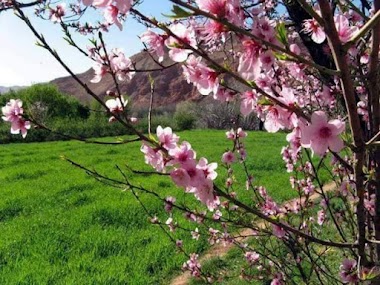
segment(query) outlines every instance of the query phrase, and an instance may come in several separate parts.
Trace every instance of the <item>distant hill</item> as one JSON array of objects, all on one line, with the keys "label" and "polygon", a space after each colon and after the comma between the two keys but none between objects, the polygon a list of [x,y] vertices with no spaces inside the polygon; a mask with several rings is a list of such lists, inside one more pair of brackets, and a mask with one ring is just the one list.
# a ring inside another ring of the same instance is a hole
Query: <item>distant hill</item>
[{"label": "distant hill", "polygon": [[[160,105],[172,105],[182,101],[192,100],[196,100],[202,97],[192,84],[188,84],[182,75],[182,70],[181,65],[177,64],[166,69],[150,72],[151,75],[155,82],[155,92],[154,103]],[[135,106],[148,106],[151,92],[149,78],[149,73],[145,72],[135,73],[135,75],[131,81],[120,82],[120,88],[123,93],[128,95]],[[72,77],[64,77],[53,80],[51,83],[55,84],[61,91],[76,97],[82,102],[89,103],[92,99],[78,83]],[[114,90],[114,84],[111,76],[107,76],[98,83],[94,84],[89,82],[94,76],[94,71],[91,69],[77,76],[84,82],[97,94],[103,99],[108,89]],[[156,69],[160,67],[146,52],[141,52],[131,57],[132,61],[136,64],[137,69]],[[172,64],[171,60],[165,60],[162,65],[168,66]]]},{"label": "distant hill", "polygon": [[9,92],[10,90],[14,90],[14,91],[25,88],[27,86],[12,86],[8,87],[0,86],[0,94],[3,94]]}]

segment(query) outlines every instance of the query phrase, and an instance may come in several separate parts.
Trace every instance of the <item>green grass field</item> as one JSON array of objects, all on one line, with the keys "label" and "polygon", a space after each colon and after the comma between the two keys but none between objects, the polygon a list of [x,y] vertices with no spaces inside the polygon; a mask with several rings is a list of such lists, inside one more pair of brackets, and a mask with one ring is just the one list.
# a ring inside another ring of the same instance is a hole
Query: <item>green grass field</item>
[{"label": "green grass field", "polygon": [[[145,164],[140,148],[140,143],[116,146],[87,144],[79,142],[60,142],[0,145],[2,156],[0,164],[0,284],[166,284],[174,275],[178,274],[185,257],[179,254],[175,254],[176,250],[164,233],[156,226],[150,224],[146,215],[131,193],[102,184],[79,169],[60,159],[61,154],[98,172],[120,179],[121,175],[115,168],[116,163],[124,170],[126,163],[136,169],[151,170]],[[255,177],[255,184],[265,185],[273,196],[280,200],[286,200],[295,195],[290,189],[288,178],[280,154],[281,147],[285,144],[285,134],[270,134],[259,132],[250,132],[246,140],[247,151],[249,155],[248,168]],[[205,156],[211,161],[220,162],[221,155],[226,149],[231,147],[231,142],[225,139],[224,131],[202,131],[180,132],[181,140],[188,140],[197,152],[197,157]],[[157,191],[164,197],[170,194],[176,196],[177,200],[186,199],[190,196],[175,188],[168,177],[156,176],[131,176],[132,181]],[[149,196],[143,194],[141,198],[153,214],[165,218],[162,202],[157,201]],[[199,252],[207,248],[206,242],[193,243],[188,233],[183,233],[180,237],[184,242],[187,250]],[[242,179],[241,192],[247,193]],[[236,177],[243,177],[243,172],[236,172]]]}]

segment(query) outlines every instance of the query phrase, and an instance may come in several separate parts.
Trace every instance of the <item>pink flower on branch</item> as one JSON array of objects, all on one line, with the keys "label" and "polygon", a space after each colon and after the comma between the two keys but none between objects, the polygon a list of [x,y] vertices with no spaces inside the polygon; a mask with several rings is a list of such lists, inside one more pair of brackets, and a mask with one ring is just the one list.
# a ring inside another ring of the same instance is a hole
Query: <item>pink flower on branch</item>
[{"label": "pink flower on branch", "polygon": [[128,100],[124,100],[124,99],[122,96],[120,100],[120,98],[112,99],[107,100],[105,104],[109,109],[111,113],[119,113],[123,111],[124,107],[128,104]]},{"label": "pink flower on branch", "polygon": [[323,43],[326,39],[326,35],[322,28],[315,19],[308,19],[310,20],[305,20],[304,24],[304,28],[303,31],[309,34],[311,34],[311,38],[314,42],[319,44]]},{"label": "pink flower on branch", "polygon": [[11,134],[20,134],[21,132],[22,137],[25,138],[27,133],[27,130],[30,129],[31,125],[29,121],[24,120],[22,116],[23,114],[22,101],[18,99],[14,100],[15,99],[11,99],[2,109],[3,116],[2,117],[3,120],[11,123]]},{"label": "pink flower on branch", "polygon": [[56,9],[51,8],[50,11],[49,19],[53,22],[55,23],[60,22],[62,21],[62,17],[66,16],[65,15],[66,5],[65,3],[60,3],[54,8]]},{"label": "pink flower on branch", "polygon": [[171,128],[167,127],[163,129],[161,126],[158,126],[157,129],[157,136],[159,141],[164,148],[168,150],[173,149],[174,149],[177,147],[177,143],[179,139],[179,137],[173,133]]},{"label": "pink flower on branch", "polygon": [[195,47],[196,46],[195,31],[191,26],[187,27],[180,23],[176,23],[169,26],[170,30],[175,36],[171,36],[165,40],[165,45],[170,49],[169,56],[173,61],[178,62],[182,62],[187,59],[188,55],[192,53],[192,50],[186,48],[185,44]]},{"label": "pink flower on branch", "polygon": [[261,71],[261,63],[259,57],[261,50],[261,46],[257,43],[252,40],[245,40],[242,42],[243,46],[243,50],[241,55],[239,59],[238,71],[244,79],[251,81],[257,79]]},{"label": "pink flower on branch", "polygon": [[203,10],[212,14],[219,17],[223,18],[226,16],[227,10],[227,0],[196,0],[196,4],[198,5],[199,9]]},{"label": "pink flower on branch", "polygon": [[233,152],[232,151],[229,151],[225,152],[222,156],[222,162],[228,165],[233,164],[231,163],[235,162],[236,158]]},{"label": "pink flower on branch", "polygon": [[27,130],[30,129],[31,125],[29,121],[25,121],[24,119],[20,118],[20,119],[11,123],[11,134],[20,134],[21,132],[22,137],[25,138],[27,134]]},{"label": "pink flower on branch", "polygon": [[118,19],[119,11],[117,7],[113,5],[108,5],[110,6],[107,6],[104,12],[104,17],[108,25],[109,24],[116,24],[117,27],[121,30],[123,29],[122,24],[119,19],[119,17]]},{"label": "pink flower on branch", "polygon": [[149,52],[154,52],[158,57],[158,62],[162,62],[164,58],[164,44],[165,38],[161,35],[159,35],[149,29],[147,31],[143,33],[140,37],[141,41],[146,44],[149,48]]},{"label": "pink flower on branch", "polygon": [[13,122],[19,120],[20,116],[22,116],[23,112],[23,110],[22,105],[23,105],[22,101],[18,99],[14,100],[15,99],[10,99],[10,101],[5,105],[7,106],[2,107],[2,111],[3,115],[2,118],[3,120],[9,122]]},{"label": "pink flower on branch", "polygon": [[356,284],[359,280],[357,270],[357,263],[355,260],[349,259],[345,258],[347,259],[344,259],[340,267],[340,276],[343,282],[346,283]]},{"label": "pink flower on branch", "polygon": [[345,123],[338,119],[327,121],[327,115],[322,111],[317,111],[312,114],[311,119],[311,123],[307,126],[301,126],[301,142],[302,146],[307,148],[311,148],[313,152],[320,156],[324,155],[329,148],[335,152],[339,152],[344,146],[342,139],[338,136],[345,130]]},{"label": "pink flower on branch", "polygon": [[216,72],[210,68],[206,66],[201,62],[202,58],[200,57],[196,58],[194,55],[190,55],[187,60],[185,65],[182,66],[184,75],[188,83],[194,84],[202,95],[209,95],[212,91],[215,95],[217,93],[219,85],[218,76]]}]

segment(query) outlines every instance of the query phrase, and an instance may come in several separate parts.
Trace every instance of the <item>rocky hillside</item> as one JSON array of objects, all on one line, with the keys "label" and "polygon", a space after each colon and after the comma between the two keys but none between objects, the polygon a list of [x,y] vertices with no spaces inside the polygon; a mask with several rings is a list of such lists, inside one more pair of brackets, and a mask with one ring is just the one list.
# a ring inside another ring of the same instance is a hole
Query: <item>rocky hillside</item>
[{"label": "rocky hillside", "polygon": [[9,92],[10,90],[14,90],[14,91],[25,88],[25,86],[14,86],[8,87],[0,86],[0,94],[3,94]]},{"label": "rocky hillside", "polygon": [[[158,105],[170,105],[175,104],[181,101],[201,99],[201,95],[197,91],[191,84],[188,84],[182,75],[182,68],[178,64],[165,69],[150,72],[155,82],[155,93],[154,102]],[[145,72],[135,73],[134,78],[130,81],[120,82],[120,88],[123,94],[127,94],[131,99],[134,106],[148,106],[150,97],[150,88],[149,73]],[[78,83],[72,77],[64,77],[53,80],[52,83],[58,86],[61,91],[76,97],[82,102],[89,103],[92,99]],[[89,83],[94,76],[94,71],[91,69],[77,76],[84,82],[97,94],[103,99],[107,90],[114,90],[114,85],[111,76],[105,77],[97,84]],[[136,64],[137,69],[150,70],[160,68],[146,52],[141,52],[131,57],[132,61]],[[168,66],[173,63],[168,60],[166,60],[163,65]]]}]

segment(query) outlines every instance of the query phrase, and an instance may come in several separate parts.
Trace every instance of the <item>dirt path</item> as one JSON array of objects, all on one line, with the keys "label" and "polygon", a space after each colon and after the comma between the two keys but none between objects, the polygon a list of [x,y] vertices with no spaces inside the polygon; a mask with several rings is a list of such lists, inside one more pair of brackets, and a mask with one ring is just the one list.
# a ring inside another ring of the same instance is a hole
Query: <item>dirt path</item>
[{"label": "dirt path", "polygon": [[[219,243],[212,246],[209,250],[205,252],[199,260],[200,264],[212,258],[217,257],[222,257],[226,255],[235,245],[231,244],[224,245]],[[187,285],[191,279],[191,275],[189,271],[186,271],[176,277],[171,281],[170,285]],[[334,182],[331,182],[325,185],[324,185],[323,189],[325,192],[332,191],[336,186]],[[248,236],[252,234],[252,230],[248,229],[243,229],[239,234],[242,236]],[[290,205],[300,199],[298,198],[287,201],[282,205],[285,206]],[[321,196],[315,192],[314,194],[310,196],[310,200],[315,200]],[[258,223],[258,226],[264,226],[264,222],[260,222],[262,223]]]}]

